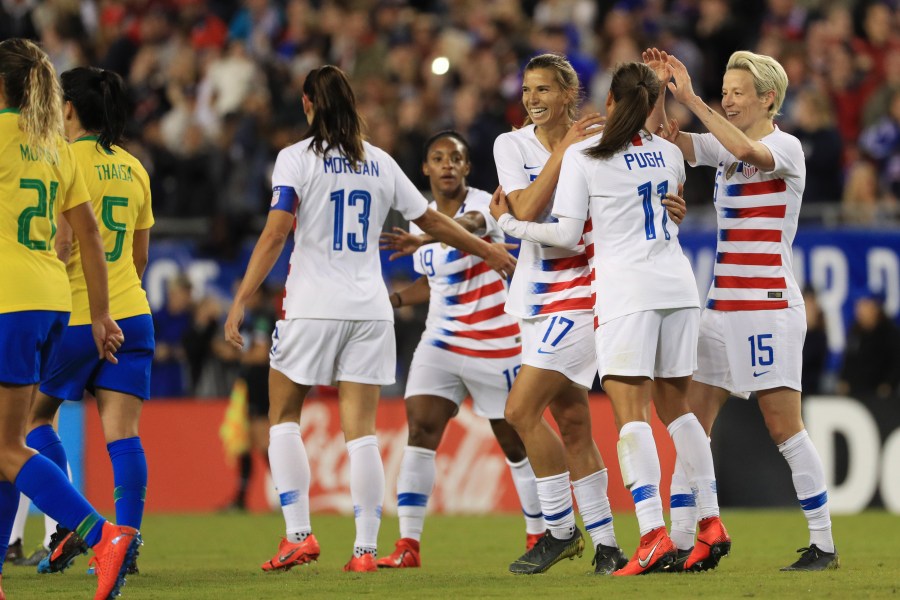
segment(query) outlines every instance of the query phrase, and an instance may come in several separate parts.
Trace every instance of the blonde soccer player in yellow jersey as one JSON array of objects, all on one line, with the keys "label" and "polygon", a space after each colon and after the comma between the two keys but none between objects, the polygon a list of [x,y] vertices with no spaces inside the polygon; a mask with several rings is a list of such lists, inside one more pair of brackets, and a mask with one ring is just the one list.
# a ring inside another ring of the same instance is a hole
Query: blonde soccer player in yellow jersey
[{"label": "blonde soccer player in yellow jersey", "polygon": [[[33,405],[28,426],[27,444],[55,462],[64,472],[68,466],[65,452],[52,423],[63,401],[80,401],[86,390],[95,395],[114,473],[116,522],[140,529],[147,481],[147,465],[138,430],[142,404],[149,396],[151,364],[154,350],[154,331],[149,305],[140,281],[148,257],[149,229],[153,223],[148,174],[139,161],[120,146],[129,114],[130,102],[123,80],[117,73],[83,66],[62,73],[64,130],[72,152],[85,181],[102,238],[109,283],[110,311],[125,335],[125,343],[118,349],[116,365],[100,359],[91,349],[90,309],[86,278],[81,259],[82,249],[65,219],[60,220],[56,243],[59,256],[66,263],[72,294],[72,312],[67,329]],[[61,572],[88,549],[79,534],[60,525],[51,539],[50,552],[38,565],[38,573]]]},{"label": "blonde soccer player in yellow jersey", "polygon": [[66,329],[72,305],[65,268],[54,252],[57,217],[64,215],[81,247],[91,316],[91,339],[86,343],[98,357],[112,363],[123,340],[122,332],[110,315],[106,271],[101,240],[84,181],[76,166],[73,153],[62,137],[61,94],[55,71],[44,51],[28,40],[11,39],[0,42],[0,559],[4,556],[20,493],[26,494],[38,508],[66,527],[79,532],[96,554],[98,582],[95,600],[115,597],[124,581],[125,572],[136,556],[140,541],[137,529],[107,523],[69,482],[66,474],[52,462],[23,443],[30,404]]}]

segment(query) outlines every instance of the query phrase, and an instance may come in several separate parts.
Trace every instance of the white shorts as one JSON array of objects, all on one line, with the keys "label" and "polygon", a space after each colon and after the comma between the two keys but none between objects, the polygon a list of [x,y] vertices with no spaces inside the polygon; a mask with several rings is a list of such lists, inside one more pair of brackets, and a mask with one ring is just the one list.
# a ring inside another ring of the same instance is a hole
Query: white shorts
[{"label": "white shorts", "polygon": [[410,368],[405,394],[405,398],[421,395],[435,396],[447,399],[459,406],[468,395],[472,396],[474,414],[490,419],[503,419],[507,396],[520,366],[520,356],[505,358],[483,358],[466,356],[438,348],[423,340],[416,349]]},{"label": "white shorts", "polygon": [[396,344],[393,325],[390,321],[351,321],[320,319],[288,319],[278,321],[272,336],[273,344],[270,353],[270,366],[296,383],[303,385],[333,385],[341,381],[377,385],[394,384],[396,364]]},{"label": "white shorts", "polygon": [[754,391],[785,387],[801,391],[802,352],[807,326],[804,305],[799,305],[785,309],[762,311],[721,311],[706,309],[702,311],[698,349],[699,366],[694,375],[694,380],[728,390],[734,395],[746,399]]},{"label": "white shorts", "polygon": [[550,315],[536,319],[526,319],[521,321],[522,341],[522,364],[562,373],[579,388],[590,389],[593,383],[597,368],[593,339],[593,312],[578,311]]},{"label": "white shorts", "polygon": [[680,308],[642,311],[617,318],[600,325],[595,334],[600,380],[609,375],[657,378],[670,378],[690,376],[697,367],[697,343],[700,315],[700,308]]}]

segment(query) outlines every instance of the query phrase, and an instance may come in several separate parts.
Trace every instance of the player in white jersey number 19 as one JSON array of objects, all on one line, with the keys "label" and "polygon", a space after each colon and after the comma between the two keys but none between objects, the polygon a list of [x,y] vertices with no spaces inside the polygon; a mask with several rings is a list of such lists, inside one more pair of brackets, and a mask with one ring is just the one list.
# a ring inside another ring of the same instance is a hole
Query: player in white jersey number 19
[{"label": "player in white jersey number 19", "polygon": [[240,330],[245,304],[271,270],[293,228],[295,243],[284,301],[285,316],[276,326],[270,358],[270,464],[286,524],[286,535],[274,557],[262,565],[264,571],[285,570],[317,559],[320,547],[311,532],[309,516],[310,469],[299,430],[302,405],[312,385],[337,384],[341,422],[348,448],[351,492],[356,522],[356,537],[352,556],[344,571],[376,571],[375,557],[384,491],[384,472],[375,434],[375,419],[381,385],[393,382],[395,364],[393,314],[381,274],[378,240],[388,210],[392,207],[439,240],[480,257],[502,275],[514,269],[515,261],[502,246],[489,244],[473,236],[448,217],[434,211],[387,153],[363,141],[355,97],[345,74],[338,67],[326,66],[311,71],[303,85],[303,108],[310,126],[305,139],[279,152],[273,174],[274,195],[271,210],[225,323],[226,340],[237,347],[244,345]]},{"label": "player in white jersey number 19", "polygon": [[[699,340],[699,365],[690,393],[690,403],[708,433],[730,392],[745,397],[755,390],[769,433],[790,466],[795,490],[810,529],[809,546],[800,549],[801,557],[783,570],[811,571],[837,568],[840,562],[833,542],[825,479],[821,460],[806,431],[801,414],[801,390],[802,342],[806,329],[804,302],[792,271],[792,241],[796,232],[806,173],[805,162],[800,141],[779,129],[774,122],[785,96],[789,79],[781,65],[771,57],[743,51],[732,54],[723,77],[722,102],[724,117],[712,110],[693,92],[690,76],[681,61],[667,56],[668,72],[675,80],[667,85],[677,100],[694,113],[710,132],[702,135],[679,132],[675,120],[667,123],[663,112],[659,122],[666,124],[666,136],[680,148],[689,164],[711,166],[717,169],[714,192],[718,220],[717,255],[713,283],[702,319]],[[681,479],[677,463],[672,498],[686,498],[687,490],[674,488]],[[660,51],[648,50],[651,59],[660,60]],[[687,530],[684,543],[693,536]]]},{"label": "player in white jersey number 19", "polygon": [[[409,433],[397,482],[397,498],[401,536],[392,555],[377,560],[379,568],[421,567],[420,544],[427,505],[436,480],[435,455],[446,428],[466,396],[471,396],[475,414],[487,418],[508,463],[526,522],[526,549],[534,545],[545,531],[533,473],[521,439],[503,417],[507,394],[521,362],[521,336],[518,321],[503,310],[507,297],[507,282],[486,266],[482,260],[426,237],[413,223],[409,231],[382,235],[383,247],[398,250],[392,257],[413,253],[414,267],[421,276],[413,284],[390,295],[394,308],[430,302],[426,328],[412,360],[405,395]],[[465,185],[471,167],[468,143],[458,132],[441,131],[426,141],[423,168],[435,200],[432,206],[445,215],[455,217],[467,230],[499,243],[505,238],[489,211],[490,194]],[[453,488],[442,491],[447,499],[465,492]]]}]

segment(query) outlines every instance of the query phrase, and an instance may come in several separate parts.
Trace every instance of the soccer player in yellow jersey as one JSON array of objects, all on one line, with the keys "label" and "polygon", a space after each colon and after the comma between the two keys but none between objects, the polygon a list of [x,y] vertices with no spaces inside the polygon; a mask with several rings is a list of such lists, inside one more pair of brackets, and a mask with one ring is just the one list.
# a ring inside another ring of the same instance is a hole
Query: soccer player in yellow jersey
[{"label": "soccer player in yellow jersey", "polygon": [[[147,464],[138,431],[142,402],[149,397],[151,364],[154,350],[154,332],[150,309],[140,280],[148,257],[149,229],[153,223],[148,174],[138,160],[116,144],[122,140],[131,104],[122,78],[112,71],[81,67],[62,73],[63,119],[66,136],[79,170],[84,177],[103,242],[108,273],[111,316],[116,319],[126,338],[117,353],[117,364],[99,359],[91,350],[90,309],[80,246],[66,220],[60,219],[56,245],[59,256],[66,263],[72,294],[72,311],[68,326],[32,408],[26,443],[57,464],[64,472],[68,466],[65,452],[52,423],[63,400],[80,401],[86,389],[96,397],[113,470],[115,487],[116,522],[140,529],[147,481]],[[59,572],[70,566],[74,558],[87,550],[82,538],[60,524],[50,542],[50,554],[38,564],[38,573]]]},{"label": "soccer player in yellow jersey", "polygon": [[66,527],[77,531],[96,552],[98,584],[95,600],[115,597],[124,581],[125,572],[136,556],[140,541],[136,529],[106,522],[70,483],[65,473],[49,460],[25,445],[23,436],[31,402],[66,329],[72,304],[65,269],[53,250],[58,216],[64,214],[81,246],[90,309],[92,340],[98,356],[114,363],[114,354],[123,341],[122,331],[111,317],[102,243],[81,172],[76,169],[74,155],[61,136],[61,94],[55,71],[47,56],[32,41],[11,39],[0,42],[0,245],[0,445],[0,559],[4,556],[20,493],[27,495],[37,507]]}]

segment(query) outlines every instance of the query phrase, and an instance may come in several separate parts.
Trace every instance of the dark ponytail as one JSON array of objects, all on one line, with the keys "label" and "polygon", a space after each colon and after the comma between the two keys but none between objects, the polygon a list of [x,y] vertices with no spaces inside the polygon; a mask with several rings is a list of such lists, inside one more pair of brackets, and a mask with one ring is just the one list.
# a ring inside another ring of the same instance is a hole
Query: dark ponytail
[{"label": "dark ponytail", "polygon": [[637,133],[643,129],[650,112],[659,96],[659,81],[654,71],[642,63],[631,62],[618,66],[613,75],[610,90],[616,103],[615,109],[607,121],[600,142],[584,151],[587,156],[597,159],[607,159],[625,148]]},{"label": "dark ponytail", "polygon": [[364,153],[362,133],[363,121],[357,110],[355,95],[344,72],[331,64],[310,71],[305,80],[303,86],[303,93],[313,106],[314,116],[304,139],[312,138],[312,148],[317,155],[324,155],[327,150],[336,149],[354,165],[364,161]]},{"label": "dark ponytail", "polygon": [[96,133],[98,137],[98,143],[105,151],[111,151],[111,146],[122,143],[131,110],[131,100],[123,80],[116,72],[92,67],[79,67],[62,73],[61,77],[64,100],[72,102],[73,106],[84,129],[89,132]]}]

